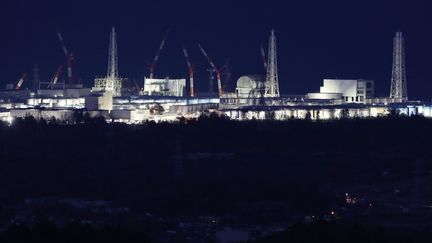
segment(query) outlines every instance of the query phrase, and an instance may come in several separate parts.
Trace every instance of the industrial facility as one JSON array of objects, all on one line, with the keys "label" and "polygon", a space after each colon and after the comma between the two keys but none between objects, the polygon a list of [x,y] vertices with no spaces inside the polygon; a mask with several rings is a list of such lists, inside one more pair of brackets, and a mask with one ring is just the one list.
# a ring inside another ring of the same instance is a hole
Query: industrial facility
[{"label": "industrial facility", "polygon": [[[401,32],[397,32],[394,38],[393,63],[390,86],[390,95],[386,97],[376,97],[374,81],[363,79],[323,79],[323,84],[314,91],[307,92],[303,95],[281,95],[278,71],[276,34],[273,29],[270,33],[267,56],[264,48],[260,48],[266,73],[244,75],[238,78],[235,89],[229,90],[224,89],[223,68],[216,66],[206,50],[199,44],[197,48],[208,62],[210,76],[209,81],[210,93],[200,93],[195,87],[200,81],[194,79],[195,66],[191,60],[186,47],[181,49],[184,55],[189,76],[173,78],[155,78],[155,69],[161,53],[166,43],[169,31],[165,35],[149,68],[149,74],[141,84],[134,79],[132,89],[126,87],[125,83],[131,80],[119,76],[117,38],[116,30],[113,26],[108,43],[108,67],[106,75],[96,77],[92,88],[85,87],[74,79],[73,58],[65,44],[61,32],[57,29],[57,35],[67,63],[58,67],[51,80],[44,82],[40,80],[37,65],[33,67],[33,81],[25,90],[23,84],[29,82],[27,73],[23,74],[16,83],[8,84],[5,89],[0,91],[0,120],[11,122],[16,118],[30,116],[40,119],[55,119],[68,122],[77,111],[85,113],[92,117],[102,117],[111,122],[140,123],[151,120],[156,121],[176,121],[180,117],[195,118],[204,112],[215,111],[236,120],[265,119],[283,120],[288,119],[337,119],[345,117],[371,117],[386,116],[393,111],[407,115],[421,115],[432,118],[432,104],[416,101],[409,101],[407,93],[407,81],[405,67],[405,49],[404,38]],[[63,66],[66,66],[67,81],[61,80]],[[212,94],[214,80],[217,84],[217,95]]]}]

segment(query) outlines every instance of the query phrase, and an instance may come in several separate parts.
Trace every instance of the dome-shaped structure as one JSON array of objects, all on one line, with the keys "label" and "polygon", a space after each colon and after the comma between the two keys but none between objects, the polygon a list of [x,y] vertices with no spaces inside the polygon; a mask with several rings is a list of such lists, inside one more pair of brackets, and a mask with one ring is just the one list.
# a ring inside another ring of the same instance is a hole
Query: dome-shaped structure
[{"label": "dome-shaped structure", "polygon": [[265,86],[263,77],[259,75],[246,75],[248,76],[243,76],[239,78],[237,82],[237,86],[236,90],[239,97],[249,98],[253,98],[259,96],[260,92],[264,90]]},{"label": "dome-shaped structure", "polygon": [[255,89],[264,88],[264,86],[263,77],[262,77],[258,75],[250,75],[246,76],[243,76],[238,79],[237,84],[237,88],[248,89]]}]

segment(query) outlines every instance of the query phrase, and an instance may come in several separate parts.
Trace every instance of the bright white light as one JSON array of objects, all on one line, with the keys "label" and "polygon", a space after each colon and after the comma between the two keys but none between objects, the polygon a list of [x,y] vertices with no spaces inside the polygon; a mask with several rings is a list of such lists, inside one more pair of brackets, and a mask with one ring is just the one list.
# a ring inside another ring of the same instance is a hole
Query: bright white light
[{"label": "bright white light", "polygon": [[11,125],[12,124],[14,119],[12,118],[14,117],[8,116],[7,118],[7,122]]}]

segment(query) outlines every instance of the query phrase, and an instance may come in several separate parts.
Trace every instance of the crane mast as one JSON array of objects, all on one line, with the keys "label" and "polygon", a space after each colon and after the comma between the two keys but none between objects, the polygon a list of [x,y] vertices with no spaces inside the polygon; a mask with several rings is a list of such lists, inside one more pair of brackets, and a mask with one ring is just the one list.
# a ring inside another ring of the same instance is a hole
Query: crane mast
[{"label": "crane mast", "polygon": [[198,46],[203,54],[206,58],[210,65],[214,70],[216,74],[218,85],[218,94],[220,98],[223,94],[221,78],[221,75],[220,70],[217,69],[217,68],[201,45],[198,45]]},{"label": "crane mast", "polygon": [[69,84],[73,84],[73,78],[72,63],[74,59],[74,58],[73,54],[69,53],[69,52],[66,46],[62,35],[57,25],[56,27],[57,31],[57,35],[60,42],[62,46],[63,51],[66,59],[67,65],[67,75],[69,83]]},{"label": "crane mast", "polygon": [[165,34],[159,48],[151,65],[150,66],[150,74],[149,78],[152,79],[154,78],[154,71],[157,63],[159,59],[160,54],[162,50],[163,49],[167,38],[170,30],[168,29]]},{"label": "crane mast", "polygon": [[183,48],[183,52],[185,57],[188,68],[190,83],[190,96],[193,97],[195,96],[194,83],[194,69],[193,65],[192,65],[187,51],[186,48]]}]

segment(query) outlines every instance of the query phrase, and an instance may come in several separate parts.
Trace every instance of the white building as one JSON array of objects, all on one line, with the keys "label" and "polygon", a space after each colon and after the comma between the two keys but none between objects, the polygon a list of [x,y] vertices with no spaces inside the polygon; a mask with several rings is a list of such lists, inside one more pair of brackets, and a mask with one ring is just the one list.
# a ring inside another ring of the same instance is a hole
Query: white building
[{"label": "white building", "polygon": [[320,88],[320,93],[311,93],[307,94],[307,99],[329,99],[336,100],[341,99],[343,103],[365,103],[366,99],[370,99],[374,97],[374,81],[370,80],[361,80],[363,79],[355,80],[329,79],[324,79],[323,84]]},{"label": "white building", "polygon": [[90,88],[85,88],[81,87],[83,88],[75,88],[55,89],[38,89],[37,92],[37,96],[50,97],[61,97],[74,98],[78,98],[86,96],[90,94]]},{"label": "white building", "polygon": [[106,92],[94,93],[89,96],[85,97],[85,108],[88,110],[104,110],[111,111],[113,108],[113,96],[112,91],[104,91]]},{"label": "white building", "polygon": [[34,107],[38,106],[48,108],[75,108],[79,109],[84,108],[85,104],[85,98],[83,97],[74,98],[58,97],[36,97],[32,98],[27,99],[27,105],[30,107]]},{"label": "white building", "polygon": [[105,90],[109,91],[113,91],[113,96],[116,97],[121,96],[121,92],[123,80],[122,78],[113,78],[107,77],[105,78],[95,78],[94,82],[94,86],[91,91],[94,92],[100,92]]},{"label": "white building", "polygon": [[11,122],[11,118],[12,119],[10,114],[10,110],[8,109],[0,108],[0,121],[9,122]]},{"label": "white building", "polygon": [[162,79],[152,79],[144,78],[144,95],[155,96],[168,96],[183,97],[186,85],[186,79],[168,79],[170,78]]}]

